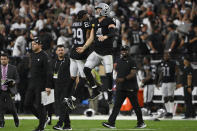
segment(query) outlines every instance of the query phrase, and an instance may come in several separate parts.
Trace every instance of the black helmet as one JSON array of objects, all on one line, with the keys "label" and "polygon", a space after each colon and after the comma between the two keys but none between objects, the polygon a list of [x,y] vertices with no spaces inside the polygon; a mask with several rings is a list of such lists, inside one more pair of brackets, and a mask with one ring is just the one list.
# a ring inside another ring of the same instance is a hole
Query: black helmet
[{"label": "black helmet", "polygon": [[38,36],[35,36],[33,39],[34,42],[40,44],[42,44],[42,42]]}]

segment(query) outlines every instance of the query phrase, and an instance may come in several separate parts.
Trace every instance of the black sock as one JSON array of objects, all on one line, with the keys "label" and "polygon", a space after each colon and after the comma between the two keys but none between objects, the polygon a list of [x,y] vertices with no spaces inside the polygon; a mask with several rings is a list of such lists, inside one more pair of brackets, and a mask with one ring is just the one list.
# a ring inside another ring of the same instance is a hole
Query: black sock
[{"label": "black sock", "polygon": [[68,85],[68,91],[67,89],[68,93],[67,92],[68,96],[69,98],[72,94],[73,90],[73,86],[75,82],[76,79],[73,79],[71,77]]},{"label": "black sock", "polygon": [[84,70],[85,76],[86,74],[86,79],[88,80],[91,87],[95,86],[96,85],[95,82],[94,78],[91,72],[91,69],[87,67],[85,67]]},{"label": "black sock", "polygon": [[108,84],[108,91],[112,91],[113,83],[112,73],[107,73],[106,76],[109,86]]},{"label": "black sock", "polygon": [[73,96],[78,99],[82,98],[83,99],[89,98],[90,95],[87,87],[85,87],[86,81],[86,79],[81,77],[79,78],[79,82]]}]

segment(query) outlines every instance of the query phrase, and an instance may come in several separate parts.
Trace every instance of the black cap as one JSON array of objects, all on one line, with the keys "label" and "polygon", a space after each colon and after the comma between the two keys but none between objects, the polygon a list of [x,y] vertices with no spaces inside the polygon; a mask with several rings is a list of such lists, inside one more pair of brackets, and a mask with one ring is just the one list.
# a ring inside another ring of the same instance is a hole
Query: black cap
[{"label": "black cap", "polygon": [[88,13],[87,11],[83,10],[82,10],[77,13],[77,17],[78,19],[82,19],[84,15]]},{"label": "black cap", "polygon": [[123,51],[129,51],[129,46],[125,45],[121,47],[120,50]]},{"label": "black cap", "polygon": [[39,37],[35,36],[33,39],[34,42],[39,44],[43,44],[42,43]]}]

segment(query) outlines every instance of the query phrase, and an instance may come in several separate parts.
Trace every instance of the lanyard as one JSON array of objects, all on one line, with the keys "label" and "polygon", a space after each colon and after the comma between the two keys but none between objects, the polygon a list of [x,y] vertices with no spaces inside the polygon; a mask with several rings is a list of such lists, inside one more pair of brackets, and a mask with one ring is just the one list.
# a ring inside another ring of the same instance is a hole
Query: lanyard
[{"label": "lanyard", "polygon": [[[61,60],[61,62],[58,69],[56,73],[58,74],[61,66],[62,64],[65,60],[64,58],[62,62]],[[54,71],[54,73],[56,68],[57,62],[59,60],[56,60]]]}]

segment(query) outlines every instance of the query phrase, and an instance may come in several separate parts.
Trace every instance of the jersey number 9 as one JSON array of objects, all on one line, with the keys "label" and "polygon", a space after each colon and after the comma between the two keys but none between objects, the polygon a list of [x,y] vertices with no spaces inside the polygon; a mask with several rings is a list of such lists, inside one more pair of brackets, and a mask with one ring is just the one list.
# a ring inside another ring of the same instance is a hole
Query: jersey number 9
[{"label": "jersey number 9", "polygon": [[78,29],[73,28],[72,30],[73,34],[74,44],[79,44],[80,45],[84,43],[83,34],[83,32],[81,28],[76,28]]}]

